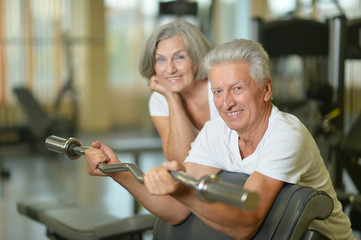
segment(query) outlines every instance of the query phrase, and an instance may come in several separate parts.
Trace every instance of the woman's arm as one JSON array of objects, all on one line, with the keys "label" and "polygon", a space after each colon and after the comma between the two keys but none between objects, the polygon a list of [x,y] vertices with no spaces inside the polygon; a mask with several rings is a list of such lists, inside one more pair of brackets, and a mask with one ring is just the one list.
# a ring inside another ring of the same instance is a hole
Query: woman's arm
[{"label": "woman's arm", "polygon": [[165,156],[168,160],[175,160],[179,162],[183,162],[188,154],[191,146],[191,142],[193,142],[198,133],[198,131],[194,126],[188,117],[185,111],[183,106],[181,97],[179,93],[171,93],[167,95],[167,99],[169,108],[169,117],[160,116],[156,117],[157,116],[152,117],[154,123],[162,140],[163,149]]}]

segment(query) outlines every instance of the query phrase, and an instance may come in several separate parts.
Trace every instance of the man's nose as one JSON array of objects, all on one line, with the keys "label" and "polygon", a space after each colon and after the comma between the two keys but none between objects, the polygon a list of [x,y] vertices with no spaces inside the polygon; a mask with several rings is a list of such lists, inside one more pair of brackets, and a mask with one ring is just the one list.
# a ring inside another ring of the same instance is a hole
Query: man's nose
[{"label": "man's nose", "polygon": [[226,93],[224,96],[223,105],[225,109],[230,109],[235,105],[235,101],[233,95],[230,93]]}]

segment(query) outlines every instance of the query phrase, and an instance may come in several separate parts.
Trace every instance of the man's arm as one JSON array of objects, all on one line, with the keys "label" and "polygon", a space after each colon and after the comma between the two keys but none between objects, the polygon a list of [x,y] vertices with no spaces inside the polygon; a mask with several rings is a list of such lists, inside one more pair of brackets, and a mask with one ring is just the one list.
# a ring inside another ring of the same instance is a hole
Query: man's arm
[{"label": "man's arm", "polygon": [[105,174],[100,171],[98,167],[100,163],[114,164],[120,162],[115,153],[107,146],[98,141],[92,144],[93,148],[86,150],[87,168],[89,174],[95,176],[109,176],[118,183],[128,190],[144,207],[155,215],[165,220],[170,224],[178,224],[184,221],[190,215],[190,210],[172,197],[168,196],[156,196],[149,193],[143,184],[139,183],[133,175],[129,172],[122,172]]},{"label": "man's arm", "polygon": [[[165,195],[169,194],[187,207],[203,221],[212,228],[236,239],[249,239],[256,233],[266,216],[282,186],[283,182],[267,177],[255,171],[248,179],[244,186],[245,189],[258,193],[260,200],[259,206],[254,210],[250,211],[241,209],[221,203],[205,203],[199,200],[193,190],[180,185],[166,176],[169,171],[175,171],[179,169],[179,165],[174,162],[170,162],[163,165],[165,167],[164,172],[159,168],[155,174],[158,179],[152,177],[152,181],[146,182],[148,191],[156,195]],[[217,172],[202,172],[205,168],[205,166],[193,163],[186,163],[187,169],[187,173],[197,178],[203,175],[213,174]],[[147,178],[153,175],[152,170],[146,174],[148,174]]]},{"label": "man's arm", "polygon": [[171,197],[166,195],[162,196],[151,195],[147,190],[144,185],[135,180],[135,178],[129,173],[116,173],[111,175],[112,178],[122,186],[130,193],[131,193],[136,200],[145,208],[153,214],[161,218],[167,222],[172,225],[176,225],[181,223],[190,215],[190,210],[178,201]]},{"label": "man's arm", "polygon": [[190,199],[181,197],[177,199],[190,208],[192,212],[196,214],[200,219],[213,228],[236,239],[249,239],[256,233],[267,215],[276,197],[283,185],[283,182],[269,178],[255,171],[248,179],[244,186],[245,189],[255,192],[259,195],[259,205],[256,209],[251,211],[247,210],[243,210],[227,205],[219,203],[212,205],[199,203],[196,201],[189,201]]}]

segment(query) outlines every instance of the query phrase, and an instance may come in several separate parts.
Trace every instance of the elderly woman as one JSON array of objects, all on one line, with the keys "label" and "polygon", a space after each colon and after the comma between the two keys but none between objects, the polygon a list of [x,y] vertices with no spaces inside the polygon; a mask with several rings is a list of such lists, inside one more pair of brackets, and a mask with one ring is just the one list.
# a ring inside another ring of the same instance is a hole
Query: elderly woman
[{"label": "elderly woman", "polygon": [[140,59],[139,70],[142,76],[148,79],[150,89],[154,91],[150,98],[149,105],[150,114],[162,140],[163,149],[165,156],[168,160],[175,160],[182,162],[186,157],[190,148],[190,144],[207,121],[219,115],[214,105],[210,88],[210,84],[201,63],[204,57],[210,49],[210,44],[200,30],[193,25],[183,20],[176,20],[160,27],[149,38],[143,48]]}]

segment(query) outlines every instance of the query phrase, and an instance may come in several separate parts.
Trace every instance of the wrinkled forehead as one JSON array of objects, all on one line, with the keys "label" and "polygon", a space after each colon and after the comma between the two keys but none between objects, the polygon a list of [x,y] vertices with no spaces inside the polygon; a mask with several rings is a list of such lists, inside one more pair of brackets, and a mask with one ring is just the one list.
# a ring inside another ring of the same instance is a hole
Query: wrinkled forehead
[{"label": "wrinkled forehead", "polygon": [[246,84],[250,81],[254,81],[251,78],[248,63],[243,61],[233,61],[231,62],[220,62],[216,64],[213,65],[210,69],[209,73],[209,77],[212,87],[217,87],[217,85],[225,85],[223,84],[231,85],[237,82],[242,82]]}]

